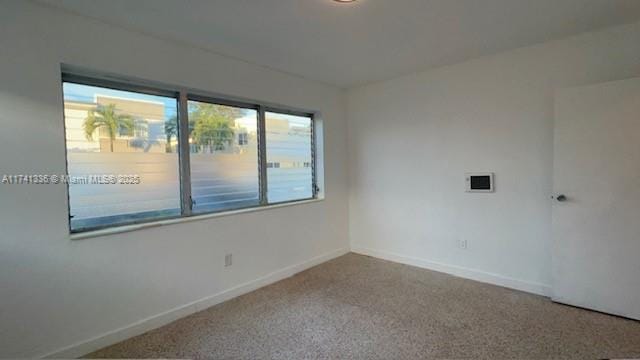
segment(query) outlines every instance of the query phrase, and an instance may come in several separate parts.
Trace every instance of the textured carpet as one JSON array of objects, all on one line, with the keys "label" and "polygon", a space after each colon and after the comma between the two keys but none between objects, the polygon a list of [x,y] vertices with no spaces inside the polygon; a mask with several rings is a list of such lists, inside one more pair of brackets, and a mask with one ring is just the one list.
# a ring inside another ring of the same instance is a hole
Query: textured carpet
[{"label": "textured carpet", "polygon": [[86,357],[129,358],[268,359],[351,359],[481,358],[556,359],[566,358],[583,359],[640,357],[640,322],[553,303],[547,298],[463,279],[435,272],[354,254],[348,254],[287,279],[179,320],[163,327],[93,353]]}]

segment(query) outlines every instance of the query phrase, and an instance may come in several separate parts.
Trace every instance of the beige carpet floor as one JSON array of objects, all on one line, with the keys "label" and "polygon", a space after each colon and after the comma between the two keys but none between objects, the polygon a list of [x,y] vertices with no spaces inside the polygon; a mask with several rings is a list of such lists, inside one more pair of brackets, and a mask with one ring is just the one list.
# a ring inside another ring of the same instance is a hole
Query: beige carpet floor
[{"label": "beige carpet floor", "polygon": [[423,358],[560,359],[640,358],[640,322],[554,303],[543,297],[454,277],[440,273],[353,254],[347,254],[282,281],[184,318],[163,327],[93,353],[87,357],[129,358],[257,359],[414,359]]}]

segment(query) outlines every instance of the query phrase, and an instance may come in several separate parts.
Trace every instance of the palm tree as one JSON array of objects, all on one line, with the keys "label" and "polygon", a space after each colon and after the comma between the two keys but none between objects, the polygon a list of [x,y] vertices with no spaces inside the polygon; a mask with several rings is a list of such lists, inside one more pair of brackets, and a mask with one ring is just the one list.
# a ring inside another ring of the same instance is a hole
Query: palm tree
[{"label": "palm tree", "polygon": [[92,141],[93,139],[93,134],[97,129],[102,128],[106,130],[110,140],[110,151],[113,152],[113,144],[116,137],[122,130],[126,130],[128,133],[132,133],[134,129],[134,118],[131,116],[126,114],[116,113],[116,104],[110,104],[106,105],[98,105],[96,109],[90,111],[84,121],[84,130],[87,140]]},{"label": "palm tree", "polygon": [[[166,140],[166,153],[172,153],[171,141],[174,137],[178,140],[179,126],[177,116],[173,116],[165,121],[164,128]],[[189,134],[193,133],[194,125],[194,121],[191,119],[189,119],[188,126]]]},{"label": "palm tree", "polygon": [[172,152],[171,141],[173,137],[177,138],[178,134],[178,123],[177,118],[176,116],[172,116],[167,120],[165,121],[164,128],[166,139],[166,150],[167,154]]}]

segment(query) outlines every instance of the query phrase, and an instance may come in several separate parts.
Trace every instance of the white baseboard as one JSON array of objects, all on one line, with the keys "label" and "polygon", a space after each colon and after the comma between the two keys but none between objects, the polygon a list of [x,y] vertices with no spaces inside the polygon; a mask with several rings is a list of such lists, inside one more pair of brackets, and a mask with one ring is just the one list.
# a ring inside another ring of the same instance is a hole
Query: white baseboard
[{"label": "white baseboard", "polygon": [[231,299],[292,276],[311,267],[348,253],[349,248],[342,248],[313,258],[298,264],[287,267],[259,278],[224,291],[178,307],[133,323],[126,326],[40,356],[46,358],[75,358],[160,327],[178,319]]},{"label": "white baseboard", "polygon": [[479,270],[452,265],[445,264],[389,252],[360,247],[352,247],[352,252],[373,257],[395,262],[441,272],[460,277],[491,284],[527,292],[544,296],[549,296],[551,293],[551,286],[539,283],[525,281]]}]

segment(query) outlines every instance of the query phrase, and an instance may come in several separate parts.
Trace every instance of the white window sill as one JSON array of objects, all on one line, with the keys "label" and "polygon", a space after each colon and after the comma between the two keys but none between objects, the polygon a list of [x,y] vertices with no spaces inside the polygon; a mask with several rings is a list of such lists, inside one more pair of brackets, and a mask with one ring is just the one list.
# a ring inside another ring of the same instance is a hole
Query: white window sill
[{"label": "white window sill", "polygon": [[143,229],[175,224],[209,219],[247,213],[268,210],[278,208],[300,205],[314,203],[324,201],[323,197],[317,199],[313,199],[276,204],[229,211],[182,217],[171,219],[161,220],[144,223],[120,226],[96,230],[70,234],[70,240],[78,240],[134,231]]}]

